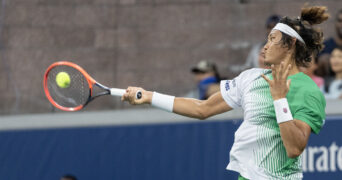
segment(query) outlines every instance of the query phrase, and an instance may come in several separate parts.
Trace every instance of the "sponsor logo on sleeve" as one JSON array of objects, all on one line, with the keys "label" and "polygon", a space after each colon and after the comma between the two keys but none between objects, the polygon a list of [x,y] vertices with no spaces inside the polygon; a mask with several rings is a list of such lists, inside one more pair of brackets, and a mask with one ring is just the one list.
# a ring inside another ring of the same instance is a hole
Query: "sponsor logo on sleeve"
[{"label": "sponsor logo on sleeve", "polygon": [[228,79],[225,84],[225,88],[227,92],[230,88],[230,83],[229,85],[230,81]]},{"label": "sponsor logo on sleeve", "polygon": [[233,87],[236,87],[236,80],[234,79],[233,78],[232,83]]}]

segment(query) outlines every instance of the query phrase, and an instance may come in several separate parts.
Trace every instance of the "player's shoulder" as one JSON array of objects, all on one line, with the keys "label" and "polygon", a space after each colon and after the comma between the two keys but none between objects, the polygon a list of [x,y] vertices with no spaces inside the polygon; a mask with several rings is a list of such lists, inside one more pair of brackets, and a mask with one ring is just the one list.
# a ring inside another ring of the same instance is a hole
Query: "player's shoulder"
[{"label": "player's shoulder", "polygon": [[268,75],[266,74],[271,74],[271,70],[267,69],[257,68],[251,68],[253,69],[249,69],[242,72],[239,76],[241,79],[248,80],[252,81],[259,78],[263,74]]},{"label": "player's shoulder", "polygon": [[298,75],[291,79],[291,84],[290,89],[292,85],[297,95],[302,94],[303,99],[304,98],[307,98],[313,96],[311,97],[317,98],[321,100],[324,100],[324,96],[322,92],[315,82],[312,79],[312,78],[301,72]]},{"label": "player's shoulder", "polygon": [[226,89],[230,89],[226,86],[229,86],[231,82],[233,86],[234,88],[238,83],[238,86],[242,88],[249,84],[255,80],[259,79],[257,78],[262,78],[261,75],[262,74],[271,74],[271,71],[266,69],[257,68],[253,68],[251,69],[246,70],[242,72],[238,75],[238,76],[231,80],[223,80],[222,79],[221,84],[225,84]]},{"label": "player's shoulder", "polygon": [[[271,74],[271,71],[266,69],[256,68],[251,68],[253,69],[249,69],[242,72],[236,77],[232,80],[226,80],[222,83],[226,83],[226,86],[228,86],[231,82],[234,88],[235,87],[237,83],[237,87],[244,89],[245,88],[251,84],[253,84],[253,82],[263,77],[261,75],[263,74],[268,75],[266,74]],[[227,90],[227,87],[226,88]]]},{"label": "player's shoulder", "polygon": [[294,81],[300,88],[301,89],[305,91],[320,91],[319,87],[317,85],[312,78],[305,74],[306,73],[301,72],[295,75],[296,76],[291,77],[293,83]]}]

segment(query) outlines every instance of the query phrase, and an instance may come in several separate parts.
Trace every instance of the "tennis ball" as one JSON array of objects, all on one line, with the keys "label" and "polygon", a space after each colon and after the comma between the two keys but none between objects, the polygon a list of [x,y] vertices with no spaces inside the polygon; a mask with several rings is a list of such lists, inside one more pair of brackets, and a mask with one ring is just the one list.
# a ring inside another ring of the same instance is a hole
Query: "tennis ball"
[{"label": "tennis ball", "polygon": [[66,88],[70,86],[70,77],[68,73],[64,72],[59,72],[56,77],[56,82],[58,86],[58,87],[62,88]]}]

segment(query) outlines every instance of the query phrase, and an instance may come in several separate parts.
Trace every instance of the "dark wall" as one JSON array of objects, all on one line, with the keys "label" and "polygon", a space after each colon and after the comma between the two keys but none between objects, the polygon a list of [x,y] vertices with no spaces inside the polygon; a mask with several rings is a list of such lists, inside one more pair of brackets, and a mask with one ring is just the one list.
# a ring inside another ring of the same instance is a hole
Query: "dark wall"
[{"label": "dark wall", "polygon": [[[129,85],[140,86],[150,90],[157,90],[161,92],[178,95],[183,95],[195,86],[189,68],[201,59],[211,59],[217,63],[222,74],[227,77],[234,77],[238,72],[230,72],[229,67],[234,64],[243,64],[248,52],[252,45],[265,39],[264,27],[266,18],[271,14],[277,13],[283,15],[297,16],[304,1],[266,0],[241,2],[232,0],[1,0],[0,17],[0,114],[29,113],[49,112],[54,110],[49,104],[44,95],[42,88],[42,78],[45,70],[53,61],[66,60],[72,61],[84,67],[94,78],[107,85],[116,87],[125,88]],[[103,98],[89,106],[87,110],[121,108],[126,107],[116,98]],[[342,7],[342,1],[334,0],[327,0],[318,4],[328,5],[332,14],[337,11],[337,7]],[[333,23],[330,19],[323,27],[325,33],[329,36],[334,33]]]}]

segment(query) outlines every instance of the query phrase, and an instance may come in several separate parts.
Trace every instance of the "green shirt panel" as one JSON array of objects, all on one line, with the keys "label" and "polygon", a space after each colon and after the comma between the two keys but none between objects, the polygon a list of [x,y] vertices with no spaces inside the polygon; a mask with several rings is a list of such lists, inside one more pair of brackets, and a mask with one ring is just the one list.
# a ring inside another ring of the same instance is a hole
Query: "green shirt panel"
[{"label": "green shirt panel", "polygon": [[303,73],[297,73],[297,74],[290,76],[291,82],[290,89],[287,95],[287,99],[289,103],[290,108],[293,115],[294,119],[300,120],[308,124],[311,128],[314,133],[318,134],[324,123],[325,119],[325,110],[326,102],[323,94],[313,80],[308,76]]}]

